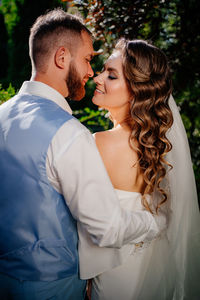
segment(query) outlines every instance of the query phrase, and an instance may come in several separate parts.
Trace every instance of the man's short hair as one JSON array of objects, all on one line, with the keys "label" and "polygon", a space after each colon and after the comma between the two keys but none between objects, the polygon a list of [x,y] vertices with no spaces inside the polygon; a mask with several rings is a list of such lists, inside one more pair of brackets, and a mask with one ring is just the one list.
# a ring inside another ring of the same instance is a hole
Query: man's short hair
[{"label": "man's short hair", "polygon": [[78,46],[81,40],[81,35],[82,31],[87,32],[91,37],[91,32],[86,28],[81,17],[77,15],[72,15],[67,13],[60,8],[56,8],[56,9],[49,11],[43,15],[37,18],[30,31],[29,44],[29,53],[31,60],[33,68],[36,68],[38,70],[43,70],[52,51],[60,46],[64,46],[68,48],[72,56],[76,50],[76,46]]}]

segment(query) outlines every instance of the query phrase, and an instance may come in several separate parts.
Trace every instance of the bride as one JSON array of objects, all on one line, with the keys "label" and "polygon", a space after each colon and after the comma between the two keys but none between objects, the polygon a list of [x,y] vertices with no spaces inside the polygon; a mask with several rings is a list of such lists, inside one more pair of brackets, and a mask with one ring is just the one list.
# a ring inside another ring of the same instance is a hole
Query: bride
[{"label": "bride", "polygon": [[92,300],[163,300],[200,299],[200,290],[198,282],[200,275],[200,226],[199,213],[195,183],[187,138],[176,104],[171,96],[172,88],[169,68],[166,57],[162,51],[144,41],[139,40],[127,41],[123,39],[118,42],[113,53],[107,61],[101,74],[95,78],[96,88],[93,99],[93,103],[108,110],[113,124],[113,129],[95,134],[96,143],[121,205],[124,210],[147,210],[155,215],[168,214],[168,223],[166,227],[158,238],[148,243],[128,244],[119,249],[101,248],[93,245],[89,237],[79,224],[79,237],[80,275],[82,279],[92,279],[92,289],[91,296]]}]

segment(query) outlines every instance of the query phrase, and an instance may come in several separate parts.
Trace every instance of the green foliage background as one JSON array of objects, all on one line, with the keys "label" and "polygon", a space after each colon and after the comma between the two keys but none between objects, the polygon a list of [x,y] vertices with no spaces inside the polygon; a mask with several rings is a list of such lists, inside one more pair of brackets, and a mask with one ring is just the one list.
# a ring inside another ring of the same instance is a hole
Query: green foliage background
[{"label": "green foliage background", "polygon": [[[92,65],[95,72],[101,70],[104,60],[111,52],[118,38],[123,36],[130,39],[139,38],[148,40],[165,51],[170,61],[173,78],[174,90],[173,95],[180,108],[181,115],[188,135],[199,195],[200,193],[200,76],[200,20],[199,16],[200,6],[200,0],[139,0],[45,0],[41,1],[21,0],[1,0],[0,5],[0,52],[1,56],[0,79],[0,102],[6,101],[18,90],[24,80],[30,79],[31,69],[28,53],[28,41],[29,29],[37,17],[48,9],[60,6],[72,13],[79,12],[85,17],[87,24],[95,36],[96,40],[94,44],[95,49],[103,49],[103,54],[94,58]],[[92,104],[91,100],[94,88],[94,82],[88,81],[86,97],[80,102],[70,104],[76,116],[92,131],[96,131],[109,128],[110,123],[105,111],[99,110]]]}]

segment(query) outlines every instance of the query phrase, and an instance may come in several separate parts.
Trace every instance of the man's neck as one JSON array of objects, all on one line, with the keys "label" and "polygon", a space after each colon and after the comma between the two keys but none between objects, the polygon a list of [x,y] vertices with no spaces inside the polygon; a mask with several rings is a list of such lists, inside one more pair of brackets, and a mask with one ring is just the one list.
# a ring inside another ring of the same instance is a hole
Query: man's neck
[{"label": "man's neck", "polygon": [[54,78],[52,80],[52,75],[50,76],[47,75],[49,74],[45,74],[37,72],[31,77],[31,81],[38,81],[43,83],[51,87],[60,93],[62,96],[66,98],[69,95],[67,86],[65,82],[62,82],[62,80],[58,80],[54,74]]}]

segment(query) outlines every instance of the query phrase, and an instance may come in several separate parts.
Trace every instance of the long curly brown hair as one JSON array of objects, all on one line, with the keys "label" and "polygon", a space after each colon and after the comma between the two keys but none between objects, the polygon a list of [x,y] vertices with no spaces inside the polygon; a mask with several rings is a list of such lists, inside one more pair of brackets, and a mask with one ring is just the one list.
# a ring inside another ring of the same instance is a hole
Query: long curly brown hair
[{"label": "long curly brown hair", "polygon": [[164,53],[159,49],[145,41],[139,40],[128,41],[122,38],[117,44],[115,49],[121,51],[122,57],[123,70],[129,91],[133,97],[130,103],[130,114],[125,121],[131,129],[131,133],[129,141],[131,148],[137,152],[138,156],[138,163],[144,179],[145,185],[143,193],[142,202],[143,206],[148,210],[153,213],[151,206],[146,199],[145,195],[150,194],[154,191],[159,192],[161,196],[161,200],[156,205],[156,212],[158,212],[159,207],[167,201],[168,197],[167,192],[161,183],[166,175],[168,167],[173,168],[164,158],[167,153],[173,148],[166,135],[173,122],[173,117],[168,102],[172,89],[172,84],[168,62]]}]

